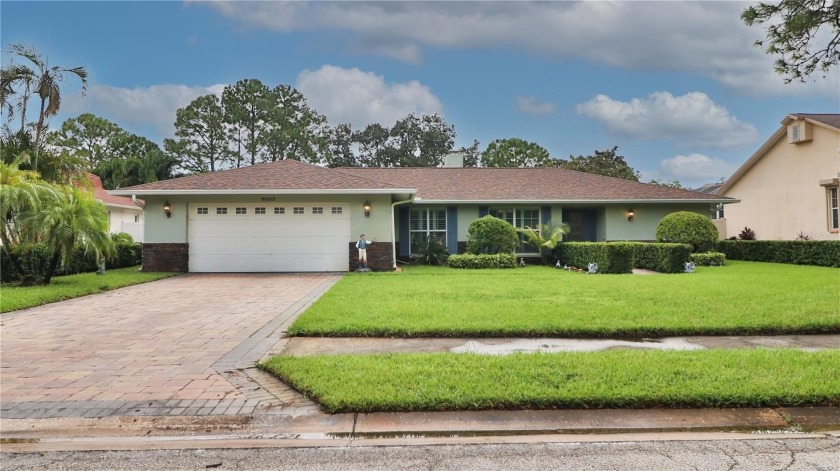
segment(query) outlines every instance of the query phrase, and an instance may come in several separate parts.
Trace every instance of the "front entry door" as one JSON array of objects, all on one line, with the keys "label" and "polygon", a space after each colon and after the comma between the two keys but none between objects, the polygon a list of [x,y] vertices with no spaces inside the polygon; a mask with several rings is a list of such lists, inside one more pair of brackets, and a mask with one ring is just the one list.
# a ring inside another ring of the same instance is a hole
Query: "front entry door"
[{"label": "front entry door", "polygon": [[587,241],[592,242],[596,241],[596,209],[563,209],[563,220],[570,225],[570,232],[564,238],[564,240],[577,242],[582,241]]}]

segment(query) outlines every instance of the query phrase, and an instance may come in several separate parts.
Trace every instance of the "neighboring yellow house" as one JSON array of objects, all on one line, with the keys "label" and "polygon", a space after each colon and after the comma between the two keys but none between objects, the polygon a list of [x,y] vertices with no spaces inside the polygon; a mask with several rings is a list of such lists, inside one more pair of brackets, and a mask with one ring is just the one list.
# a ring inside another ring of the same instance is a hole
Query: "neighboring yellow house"
[{"label": "neighboring yellow house", "polygon": [[838,189],[840,185],[840,114],[790,114],[781,121],[782,125],[759,150],[720,187],[716,195],[740,199],[740,203],[726,206],[724,238],[736,236],[746,227],[753,229],[758,240],[795,240],[802,234],[813,240],[840,239],[840,213]]}]

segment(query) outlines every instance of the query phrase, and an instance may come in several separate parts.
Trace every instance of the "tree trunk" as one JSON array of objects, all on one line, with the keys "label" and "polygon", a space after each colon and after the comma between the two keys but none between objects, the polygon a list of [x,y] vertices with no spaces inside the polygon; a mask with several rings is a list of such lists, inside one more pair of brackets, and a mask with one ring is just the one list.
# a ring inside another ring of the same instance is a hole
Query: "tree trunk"
[{"label": "tree trunk", "polygon": [[57,249],[54,254],[43,280],[43,284],[46,285],[50,284],[51,279],[53,276],[56,270],[61,257],[61,250]]},{"label": "tree trunk", "polygon": [[36,125],[36,131],[34,145],[34,161],[33,165],[35,169],[38,169],[38,162],[40,146],[40,138],[42,131],[45,118],[45,105],[46,99],[42,97],[41,101],[39,119]]}]

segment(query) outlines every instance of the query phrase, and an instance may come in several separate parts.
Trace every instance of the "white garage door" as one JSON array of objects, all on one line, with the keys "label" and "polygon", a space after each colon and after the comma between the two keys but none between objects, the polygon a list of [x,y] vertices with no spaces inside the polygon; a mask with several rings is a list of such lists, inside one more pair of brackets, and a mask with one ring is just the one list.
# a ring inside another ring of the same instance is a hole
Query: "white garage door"
[{"label": "white garage door", "polygon": [[230,203],[189,204],[188,238],[189,246],[189,272],[310,272],[345,271],[349,269],[348,244],[351,240],[349,206],[345,203],[309,203],[293,204],[264,203],[258,204]]}]

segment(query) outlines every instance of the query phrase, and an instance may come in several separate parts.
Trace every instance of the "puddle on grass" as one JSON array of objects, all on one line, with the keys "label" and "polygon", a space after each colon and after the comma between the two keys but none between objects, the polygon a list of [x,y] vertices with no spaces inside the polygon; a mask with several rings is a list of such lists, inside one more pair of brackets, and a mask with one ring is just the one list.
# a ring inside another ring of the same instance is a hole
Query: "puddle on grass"
[{"label": "puddle on grass", "polygon": [[589,352],[620,348],[625,349],[682,350],[701,350],[706,348],[692,343],[683,338],[664,338],[662,339],[643,339],[638,341],[601,339],[518,339],[507,342],[484,343],[473,340],[469,341],[462,345],[449,349],[454,353],[473,353],[493,355],[503,355],[517,353],[545,352],[545,353],[566,351]]}]

